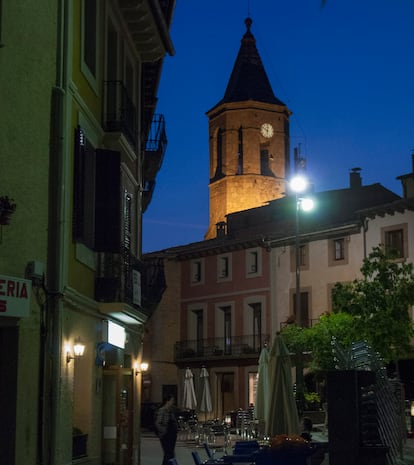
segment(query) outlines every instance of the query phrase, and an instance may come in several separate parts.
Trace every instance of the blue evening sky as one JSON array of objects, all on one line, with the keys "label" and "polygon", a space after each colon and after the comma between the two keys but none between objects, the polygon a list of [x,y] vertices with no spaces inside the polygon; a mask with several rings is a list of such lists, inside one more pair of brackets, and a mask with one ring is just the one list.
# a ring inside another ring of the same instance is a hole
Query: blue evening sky
[{"label": "blue evening sky", "polygon": [[276,96],[283,101],[293,113],[291,117],[291,149],[301,143],[302,154],[307,160],[307,171],[317,191],[348,187],[350,168],[360,167],[364,185],[378,182],[401,196],[402,191],[397,176],[411,172],[411,154],[414,148],[414,0],[327,0],[323,9],[319,0],[178,0],[171,29],[176,55],[165,59],[159,93],[157,112],[165,115],[168,140],[168,146],[162,167],[158,175],[153,199],[144,215],[143,250],[147,252],[203,240],[209,221],[209,167],[208,120],[205,113],[223,97],[245,30],[244,21],[249,11],[253,21],[251,30],[256,39],[256,44]]}]

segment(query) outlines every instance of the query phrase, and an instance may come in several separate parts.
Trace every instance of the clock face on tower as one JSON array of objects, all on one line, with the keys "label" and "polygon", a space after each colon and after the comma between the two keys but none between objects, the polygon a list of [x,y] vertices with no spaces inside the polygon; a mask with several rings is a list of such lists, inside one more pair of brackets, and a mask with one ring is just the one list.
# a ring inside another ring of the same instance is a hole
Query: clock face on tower
[{"label": "clock face on tower", "polygon": [[266,138],[270,138],[272,137],[274,133],[273,126],[269,123],[263,123],[261,126],[260,130],[262,135]]}]

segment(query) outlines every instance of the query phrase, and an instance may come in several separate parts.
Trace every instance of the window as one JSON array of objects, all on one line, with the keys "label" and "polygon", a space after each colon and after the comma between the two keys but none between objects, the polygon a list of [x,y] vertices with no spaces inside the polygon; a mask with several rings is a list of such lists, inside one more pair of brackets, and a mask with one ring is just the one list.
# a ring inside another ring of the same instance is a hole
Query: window
[{"label": "window", "polygon": [[[309,244],[307,243],[305,244],[301,244],[299,247],[299,263],[301,270],[305,270],[309,269],[310,260],[309,259]],[[296,267],[296,246],[290,246],[291,271],[295,273]]]},{"label": "window", "polygon": [[300,291],[300,321],[296,317],[296,294],[297,293],[293,292],[292,306],[293,305],[292,313],[295,317],[296,324],[302,327],[309,327],[310,323],[309,318],[309,292],[305,291]]},{"label": "window", "polygon": [[213,180],[216,180],[221,178],[224,176],[223,171],[223,130],[220,128],[217,133],[216,150],[217,156],[216,165],[216,169],[214,175]]},{"label": "window", "polygon": [[194,284],[200,284],[202,283],[204,278],[203,275],[203,261],[201,260],[195,260],[191,261],[191,283]]},{"label": "window", "polygon": [[345,255],[344,246],[344,239],[342,238],[340,239],[338,239],[334,240],[334,259],[336,260],[340,260],[344,259]]},{"label": "window", "polygon": [[91,84],[96,89],[98,65],[98,4],[96,0],[83,0],[82,7],[82,57],[81,68],[83,73]]},{"label": "window", "polygon": [[348,263],[348,251],[349,237],[343,237],[341,238],[336,238],[328,240],[328,262],[329,266],[343,265]]},{"label": "window", "polygon": [[261,171],[260,174],[264,176],[274,176],[273,172],[271,171],[269,161],[270,155],[268,149],[268,148],[261,147],[260,152],[260,167]]},{"label": "window", "polygon": [[257,302],[259,303],[254,303],[248,304],[252,310],[252,318],[251,323],[252,321],[253,344],[253,348],[257,351],[261,350],[262,344],[262,308],[261,303]]},{"label": "window", "polygon": [[227,280],[231,279],[231,255],[221,255],[217,257],[217,272],[218,280],[221,281]]},{"label": "window", "polygon": [[223,312],[224,322],[224,353],[227,355],[231,354],[232,336],[231,312],[231,308],[230,306],[226,306],[221,308]]},{"label": "window", "polygon": [[73,201],[73,239],[93,249],[94,247],[95,221],[95,152],[93,146],[86,138],[82,129],[78,126],[75,130],[75,138],[74,145],[75,149],[74,158],[74,178]]},{"label": "window", "polygon": [[203,310],[195,310],[194,313],[196,321],[196,348],[197,356],[201,356],[203,355],[204,333],[204,325]]},{"label": "window", "polygon": [[2,16],[3,9],[2,2],[3,4],[2,0],[0,0],[0,48],[4,46],[3,42],[2,41]]},{"label": "window", "polygon": [[242,176],[243,172],[243,131],[241,126],[238,131],[238,161],[237,174]]},{"label": "window", "polygon": [[223,302],[215,305],[214,327],[215,341],[215,345],[212,350],[218,355],[222,355],[224,353],[228,355],[232,353],[232,320],[234,313],[234,302]]},{"label": "window", "polygon": [[73,240],[97,251],[119,253],[121,241],[121,211],[120,194],[121,190],[120,183],[120,156],[119,152],[107,150],[95,149],[86,137],[79,125],[75,131],[74,156],[73,216]]},{"label": "window", "polygon": [[301,267],[306,266],[307,262],[307,248],[305,245],[301,245],[299,248],[299,264]]},{"label": "window", "polygon": [[261,250],[258,248],[254,249],[250,249],[246,251],[246,271],[247,277],[254,277],[261,274]]},{"label": "window", "polygon": [[387,227],[382,229],[382,239],[386,252],[389,253],[394,254],[394,258],[401,259],[407,258],[408,254],[408,246],[407,242],[408,232],[408,228],[407,224],[394,225],[396,226]]}]

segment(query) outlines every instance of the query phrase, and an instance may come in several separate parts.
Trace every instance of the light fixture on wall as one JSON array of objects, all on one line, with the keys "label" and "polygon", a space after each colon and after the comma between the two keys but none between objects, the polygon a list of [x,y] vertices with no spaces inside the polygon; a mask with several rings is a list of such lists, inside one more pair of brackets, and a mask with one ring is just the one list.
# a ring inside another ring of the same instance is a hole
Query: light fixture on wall
[{"label": "light fixture on wall", "polygon": [[142,363],[135,362],[134,366],[135,376],[136,376],[140,373],[148,371],[149,365],[147,362],[140,362]]},{"label": "light fixture on wall", "polygon": [[73,352],[74,356],[71,355],[71,351],[69,346],[66,347],[66,362],[69,363],[73,359],[79,358],[83,356],[85,348],[85,344],[81,342],[80,338],[77,338],[73,347]]}]

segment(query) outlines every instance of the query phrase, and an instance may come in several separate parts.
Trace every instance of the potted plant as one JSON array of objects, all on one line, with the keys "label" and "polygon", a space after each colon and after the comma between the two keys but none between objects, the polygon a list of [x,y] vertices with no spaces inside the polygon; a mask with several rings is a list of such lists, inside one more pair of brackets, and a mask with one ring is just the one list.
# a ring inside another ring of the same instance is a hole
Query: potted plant
[{"label": "potted plant", "polygon": [[0,225],[8,225],[10,221],[10,217],[14,212],[16,208],[16,204],[15,204],[13,199],[12,199],[7,196],[0,196]]},{"label": "potted plant", "polygon": [[305,410],[310,411],[319,411],[321,406],[321,403],[319,394],[315,392],[306,392],[304,393],[305,403]]}]

